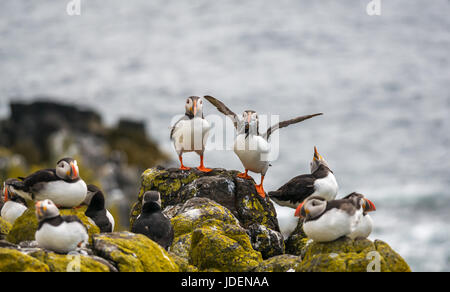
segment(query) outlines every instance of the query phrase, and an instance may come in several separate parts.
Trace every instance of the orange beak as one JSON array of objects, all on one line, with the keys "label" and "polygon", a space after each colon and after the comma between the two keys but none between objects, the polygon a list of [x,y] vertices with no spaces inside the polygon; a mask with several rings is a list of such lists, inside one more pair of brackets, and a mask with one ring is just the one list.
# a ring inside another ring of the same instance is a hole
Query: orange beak
[{"label": "orange beak", "polygon": [[365,204],[364,211],[367,212],[371,212],[376,211],[376,207],[375,207],[374,203],[367,199],[363,199],[365,200]]},{"label": "orange beak", "polygon": [[314,160],[319,160],[320,159],[320,155],[317,150],[316,146],[314,146]]},{"label": "orange beak", "polygon": [[72,169],[72,179],[74,179],[78,178],[78,173],[74,164],[72,162],[70,165]]},{"label": "orange beak", "polygon": [[5,184],[4,186],[4,202],[7,202],[9,198],[8,194],[8,190]]},{"label": "orange beak", "polygon": [[248,115],[248,120],[247,121],[249,125],[251,120],[251,115]]},{"label": "orange beak", "polygon": [[302,202],[297,208],[294,215],[295,217],[299,217],[302,218],[303,216],[301,214],[301,210],[304,204],[304,202]]},{"label": "orange beak", "polygon": [[40,205],[41,207],[41,202],[36,202],[35,207],[36,211],[38,216],[41,217],[42,215]]},{"label": "orange beak", "polygon": [[197,101],[194,101],[193,111],[194,117],[197,113]]}]

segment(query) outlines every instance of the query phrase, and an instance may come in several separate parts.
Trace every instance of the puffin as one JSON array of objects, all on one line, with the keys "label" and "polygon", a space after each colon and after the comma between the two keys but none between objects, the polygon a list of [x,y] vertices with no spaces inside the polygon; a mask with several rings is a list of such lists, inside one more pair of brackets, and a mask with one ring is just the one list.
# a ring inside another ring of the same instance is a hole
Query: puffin
[{"label": "puffin", "polygon": [[88,207],[85,213],[89,220],[93,221],[94,225],[98,226],[102,233],[108,233],[113,232],[115,224],[114,218],[111,214],[105,207],[105,198],[103,193],[97,186],[93,185],[88,185],[88,193],[86,198],[84,202]]},{"label": "puffin", "polygon": [[222,102],[211,96],[205,96],[204,98],[214,105],[218,111],[231,118],[237,131],[237,136],[234,145],[234,151],[244,166],[245,172],[238,174],[238,177],[246,179],[253,179],[248,175],[248,171],[252,171],[261,175],[261,181],[259,185],[255,185],[257,192],[262,198],[266,197],[265,191],[263,187],[263,182],[270,163],[265,158],[270,152],[269,140],[272,133],[279,129],[301,122],[314,117],[322,115],[322,113],[302,116],[272,125],[262,136],[259,131],[259,123],[258,114],[253,110],[245,110],[240,117],[232,111]]},{"label": "puffin", "polygon": [[371,212],[376,211],[375,205],[370,200],[366,199],[363,194],[358,193],[354,192],[343,198],[346,199],[351,199],[357,201],[362,201],[363,214],[359,223],[356,227],[354,231],[347,236],[354,240],[359,239],[364,239],[368,238],[372,231],[373,227],[373,221],[371,217],[368,213]]},{"label": "puffin", "polygon": [[196,96],[192,96],[187,98],[185,105],[185,115],[177,121],[171,129],[170,138],[172,141],[179,158],[181,170],[189,170],[189,167],[184,166],[183,161],[183,153],[190,152],[196,152],[200,157],[200,166],[196,168],[203,172],[209,172],[213,170],[204,166],[204,154],[211,127],[210,123],[203,117],[203,101],[201,97]]},{"label": "puffin", "polygon": [[347,199],[334,200],[328,201],[321,197],[311,196],[298,206],[295,213],[296,216],[304,219],[303,228],[306,235],[315,242],[330,242],[349,235],[355,231],[361,219],[363,211],[363,200]]},{"label": "puffin", "polygon": [[38,171],[25,178],[18,178],[23,181],[13,181],[8,184],[12,192],[14,192],[25,199],[39,201],[49,199],[59,207],[68,208],[77,207],[85,200],[87,193],[87,185],[80,177],[77,161],[71,158],[64,158],[58,161],[55,169],[46,169]]},{"label": "puffin", "polygon": [[316,147],[314,147],[314,155],[310,165],[311,174],[304,174],[293,178],[277,190],[268,193],[270,198],[279,205],[295,208],[307,198],[310,196],[316,196],[321,197],[328,201],[335,199],[339,188],[335,177],[327,162],[318,152]]},{"label": "puffin", "polygon": [[3,185],[3,193],[4,199],[3,197],[4,204],[1,210],[1,217],[5,220],[12,224],[28,209],[25,199],[15,194],[9,190],[8,183],[12,183],[11,182],[16,179],[8,179]]},{"label": "puffin", "polygon": [[36,202],[36,215],[39,221],[38,228],[35,234],[35,238],[39,246],[43,248],[57,253],[64,254],[74,251],[86,245],[89,239],[86,227],[83,224],[77,216],[61,216],[57,207],[51,200],[46,199],[46,200]]},{"label": "puffin", "polygon": [[137,218],[133,225],[131,230],[133,233],[142,234],[154,241],[167,250],[172,244],[174,236],[174,231],[170,219],[163,214],[161,210],[161,204],[160,193],[156,191],[149,191],[144,194],[142,204],[142,209],[141,213]]}]

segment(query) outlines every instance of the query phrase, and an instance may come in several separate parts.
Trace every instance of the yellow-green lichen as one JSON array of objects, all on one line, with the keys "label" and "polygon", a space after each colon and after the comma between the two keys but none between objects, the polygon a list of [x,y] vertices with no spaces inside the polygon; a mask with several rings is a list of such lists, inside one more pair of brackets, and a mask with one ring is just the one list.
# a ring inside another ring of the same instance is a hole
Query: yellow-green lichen
[{"label": "yellow-green lichen", "polygon": [[0,217],[0,237],[8,235],[11,229],[12,229],[12,225],[8,222]]},{"label": "yellow-green lichen", "polygon": [[301,257],[292,255],[279,255],[270,258],[266,260],[259,264],[252,272],[294,272],[296,268],[298,268],[302,262]]},{"label": "yellow-green lichen", "polygon": [[4,248],[0,248],[0,272],[49,272],[50,270],[48,266],[44,263],[30,256],[16,250],[12,249]]},{"label": "yellow-green lichen", "polygon": [[143,235],[126,232],[119,232],[121,233],[100,234],[94,236],[94,249],[98,255],[115,263],[120,272],[175,272],[179,271],[179,268],[175,262],[163,248],[145,236]]},{"label": "yellow-green lichen", "polygon": [[110,270],[107,266],[89,257],[81,255],[62,255],[54,253],[46,252],[41,250],[28,254],[32,257],[46,264],[49,268],[51,272],[109,272]]}]

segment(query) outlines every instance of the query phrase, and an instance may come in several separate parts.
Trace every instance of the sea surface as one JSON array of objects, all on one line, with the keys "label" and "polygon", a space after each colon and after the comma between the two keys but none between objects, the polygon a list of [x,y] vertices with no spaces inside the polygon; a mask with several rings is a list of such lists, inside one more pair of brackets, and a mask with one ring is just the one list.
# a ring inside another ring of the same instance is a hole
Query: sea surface
[{"label": "sea surface", "polygon": [[[375,202],[377,210],[373,215],[375,229],[370,238],[386,241],[408,261],[414,271],[450,271],[450,2],[446,0],[409,0],[381,1],[381,16],[370,16],[365,12],[369,0],[349,1],[250,0],[190,1],[137,0],[123,1],[81,0],[81,16],[69,16],[66,12],[67,1],[2,0],[0,4],[0,118],[8,117],[10,100],[32,101],[37,96],[48,96],[55,100],[93,108],[101,113],[108,124],[114,124],[122,117],[146,121],[149,133],[177,161],[169,139],[169,128],[175,116],[183,113],[186,96],[210,94],[217,97],[238,113],[251,108],[262,114],[279,115],[280,120],[323,111],[323,116],[280,130],[275,138],[280,153],[270,168],[265,181],[266,191],[275,190],[294,176],[308,172],[314,144],[328,161],[340,184],[340,197],[357,190]],[[205,156],[207,166],[243,170],[234,152],[210,149]],[[195,154],[187,154],[186,165],[197,166],[198,158]],[[218,112],[206,101],[203,110],[207,117]],[[227,134],[232,136],[234,130],[227,127]]]}]

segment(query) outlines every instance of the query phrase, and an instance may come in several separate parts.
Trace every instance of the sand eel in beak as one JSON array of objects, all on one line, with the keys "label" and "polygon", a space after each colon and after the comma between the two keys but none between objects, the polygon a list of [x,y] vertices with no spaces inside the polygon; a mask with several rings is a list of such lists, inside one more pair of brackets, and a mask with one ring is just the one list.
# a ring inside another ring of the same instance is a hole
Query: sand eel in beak
[{"label": "sand eel in beak", "polygon": [[324,198],[320,197],[311,196],[298,206],[295,213],[296,217],[304,218],[303,229],[306,235],[311,239],[317,242],[328,242],[333,241],[342,237],[347,236],[354,232],[362,217],[362,209],[359,201],[351,199],[346,199],[327,201]]},{"label": "sand eel in beak", "polygon": [[245,169],[245,172],[238,175],[240,178],[251,179],[247,172],[250,171],[261,174],[261,183],[255,187],[261,197],[265,198],[265,192],[263,186],[263,181],[269,166],[269,161],[263,158],[268,155],[270,151],[270,146],[268,141],[272,133],[279,129],[286,127],[292,124],[298,123],[319,115],[323,115],[321,113],[299,117],[276,124],[269,128],[266,133],[260,136],[259,129],[259,121],[257,113],[251,109],[243,112],[242,116],[238,116],[220,101],[211,96],[204,96],[210,102],[222,113],[228,116],[233,120],[235,128],[237,129],[237,135],[234,146],[234,151],[241,161]]},{"label": "sand eel in beak", "polygon": [[170,135],[171,140],[172,140],[180,161],[180,170],[189,170],[190,168],[184,166],[182,155],[187,152],[196,152],[200,157],[200,165],[197,169],[204,172],[209,172],[213,169],[206,168],[204,165],[204,152],[211,127],[208,121],[203,117],[203,102],[202,98],[195,96],[191,96],[186,101],[185,107],[186,111],[184,116],[178,121],[175,124],[172,128]]},{"label": "sand eel in beak", "polygon": [[36,203],[36,215],[39,221],[38,228],[35,235],[35,238],[39,246],[45,249],[64,254],[74,251],[78,248],[82,247],[87,243],[89,238],[86,228],[77,216],[60,216],[59,210],[51,200],[44,200]]},{"label": "sand eel in beak", "polygon": [[269,193],[270,198],[278,204],[282,206],[287,206],[292,208],[296,208],[303,201],[310,196],[321,197],[328,201],[335,199],[338,191],[338,185],[334,175],[325,159],[319,154],[316,147],[314,147],[314,156],[310,166],[311,174],[304,174],[293,178],[288,182],[277,190]]},{"label": "sand eel in beak", "polygon": [[155,191],[149,191],[144,194],[141,213],[134,223],[131,230],[133,233],[142,234],[154,241],[167,250],[172,244],[174,236],[174,231],[170,220],[161,212],[161,204],[160,193]]},{"label": "sand eel in beak", "polygon": [[87,187],[85,183],[80,177],[77,161],[71,158],[64,158],[64,159],[59,160],[55,169],[49,169],[41,170],[27,177],[22,179],[24,181],[16,181],[9,184],[11,190],[20,196],[26,199],[39,201],[49,199],[59,207],[70,208],[79,206],[85,199],[87,194]]},{"label": "sand eel in beak", "polygon": [[17,195],[10,190],[8,183],[11,183],[17,179],[8,179],[3,185],[2,193],[3,195],[4,204],[1,210],[1,217],[5,220],[14,225],[15,220],[22,215],[25,210],[27,210],[27,205],[25,199]]},{"label": "sand eel in beak", "polygon": [[356,201],[361,207],[363,211],[363,214],[359,223],[356,227],[354,231],[347,236],[353,239],[366,239],[371,233],[373,229],[373,221],[371,217],[368,213],[371,212],[376,211],[376,207],[371,201],[367,199],[361,194],[353,192],[343,199],[351,199]]},{"label": "sand eel in beak", "polygon": [[86,209],[85,215],[91,220],[92,220],[95,225],[99,227],[100,231],[103,233],[109,232],[113,232],[115,224],[115,220],[109,211],[105,207],[105,198],[103,192],[99,188],[94,185],[88,185],[88,194],[84,203],[88,205],[87,211]]}]

